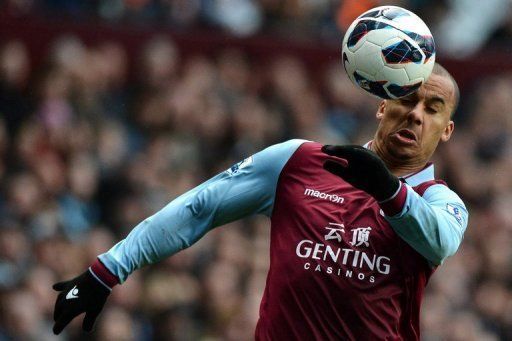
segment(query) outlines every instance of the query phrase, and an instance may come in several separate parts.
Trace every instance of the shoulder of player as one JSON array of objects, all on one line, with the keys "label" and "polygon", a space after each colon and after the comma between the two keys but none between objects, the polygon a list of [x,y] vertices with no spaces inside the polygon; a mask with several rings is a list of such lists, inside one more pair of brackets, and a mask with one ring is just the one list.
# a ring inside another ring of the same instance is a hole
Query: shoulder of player
[{"label": "shoulder of player", "polygon": [[423,196],[426,191],[432,186],[437,185],[441,185],[445,187],[449,190],[450,190],[446,182],[442,180],[434,179],[432,179],[419,184],[415,186],[412,186],[413,190],[421,196]]},{"label": "shoulder of player", "polygon": [[292,139],[273,146],[281,146],[278,148],[284,148],[289,149],[293,151],[290,156],[297,157],[308,157],[321,152],[322,144],[313,141],[301,139]]},{"label": "shoulder of player", "polygon": [[411,174],[403,179],[417,194],[430,201],[445,200],[462,203],[461,198],[451,189],[445,181],[435,178],[434,165],[433,163],[428,163],[423,169],[415,173]]},{"label": "shoulder of player", "polygon": [[430,180],[415,186],[411,188],[422,197],[429,202],[441,202],[452,203],[460,205],[465,208],[465,204],[458,194],[448,187],[445,181],[439,180]]},{"label": "shoulder of player", "polygon": [[257,170],[261,173],[268,173],[268,175],[280,173],[282,169],[298,152],[302,147],[302,145],[310,141],[297,139],[291,139],[283,142],[271,145],[246,159],[233,166],[237,169],[251,165],[253,170]]},{"label": "shoulder of player", "polygon": [[290,139],[283,142],[275,144],[267,148],[268,149],[283,150],[283,149],[288,150],[296,150],[297,148],[301,148],[306,144],[310,144],[315,142],[303,139]]},{"label": "shoulder of player", "polygon": [[308,171],[315,169],[322,164],[325,157],[325,155],[321,150],[323,144],[308,140],[294,139],[269,147],[272,148],[277,148],[282,151],[287,150],[286,152],[278,152],[284,157],[285,155],[286,163],[282,171],[286,173],[291,172],[295,172],[293,173]]},{"label": "shoulder of player", "polygon": [[426,191],[433,186],[439,185],[449,190],[449,188],[446,182],[442,180],[435,178],[435,174],[434,165],[432,162],[429,162],[420,170],[410,174],[403,177],[402,180],[406,183],[417,193],[422,197]]},{"label": "shoulder of player", "polygon": [[256,159],[263,160],[271,160],[282,158],[288,158],[298,150],[302,144],[309,141],[298,139],[291,139],[283,142],[277,143],[269,146],[257,153],[253,155]]}]

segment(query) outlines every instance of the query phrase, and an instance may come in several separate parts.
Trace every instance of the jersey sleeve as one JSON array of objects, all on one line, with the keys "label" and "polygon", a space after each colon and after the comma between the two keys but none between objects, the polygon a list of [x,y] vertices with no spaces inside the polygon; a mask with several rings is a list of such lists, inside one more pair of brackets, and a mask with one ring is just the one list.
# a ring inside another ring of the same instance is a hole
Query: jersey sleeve
[{"label": "jersey sleeve", "polygon": [[281,171],[289,159],[304,140],[291,140],[286,142],[269,147],[234,165],[230,168],[175,199],[158,212],[138,224],[127,236],[108,251],[98,257],[105,267],[123,283],[132,272],[145,265],[157,262],[193,244],[213,228],[255,214],[262,214],[270,216],[273,208],[277,183]]},{"label": "jersey sleeve", "polygon": [[457,194],[444,185],[438,184],[429,187],[421,196],[408,185],[403,185],[407,188],[405,203],[401,212],[393,216],[386,218],[397,234],[433,265],[439,265],[448,257],[454,254],[462,241],[468,222],[468,212],[464,204]]}]

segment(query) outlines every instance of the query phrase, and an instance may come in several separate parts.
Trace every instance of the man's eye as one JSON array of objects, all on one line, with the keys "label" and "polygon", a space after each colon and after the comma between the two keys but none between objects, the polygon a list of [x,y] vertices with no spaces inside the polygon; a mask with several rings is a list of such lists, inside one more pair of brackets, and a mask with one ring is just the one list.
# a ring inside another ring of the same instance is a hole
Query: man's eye
[{"label": "man's eye", "polygon": [[427,107],[427,111],[431,112],[432,113],[436,113],[438,112],[437,108],[431,107]]}]

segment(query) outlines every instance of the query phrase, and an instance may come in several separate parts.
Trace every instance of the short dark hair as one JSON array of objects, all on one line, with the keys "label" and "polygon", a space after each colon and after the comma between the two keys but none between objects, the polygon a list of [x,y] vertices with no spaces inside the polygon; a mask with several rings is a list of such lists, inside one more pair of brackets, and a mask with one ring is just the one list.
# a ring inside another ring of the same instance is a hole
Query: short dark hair
[{"label": "short dark hair", "polygon": [[453,109],[450,115],[450,118],[454,118],[453,117],[458,107],[460,99],[460,91],[457,83],[453,76],[446,70],[443,66],[436,62],[433,67],[432,74],[435,74],[440,76],[449,78],[451,81],[454,87],[454,104]]}]

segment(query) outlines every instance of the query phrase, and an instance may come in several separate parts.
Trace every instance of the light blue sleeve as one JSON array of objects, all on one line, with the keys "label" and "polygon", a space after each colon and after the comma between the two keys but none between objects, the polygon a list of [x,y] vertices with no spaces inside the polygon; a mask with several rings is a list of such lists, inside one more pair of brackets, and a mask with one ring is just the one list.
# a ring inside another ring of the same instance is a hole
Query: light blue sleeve
[{"label": "light blue sleeve", "polygon": [[268,148],[242,161],[172,201],[165,207],[136,226],[125,239],[119,242],[107,252],[99,256],[102,263],[123,283],[131,273],[145,265],[157,262],[190,246],[213,228],[254,214],[263,214],[270,216],[273,208],[278,178],[284,166],[304,140],[291,140]]},{"label": "light blue sleeve", "polygon": [[407,185],[407,198],[402,212],[395,216],[386,218],[398,235],[434,265],[439,265],[448,257],[454,254],[462,241],[468,222],[468,212],[464,204],[457,194],[444,185],[437,184],[428,188],[422,196],[416,193],[412,188]]}]

